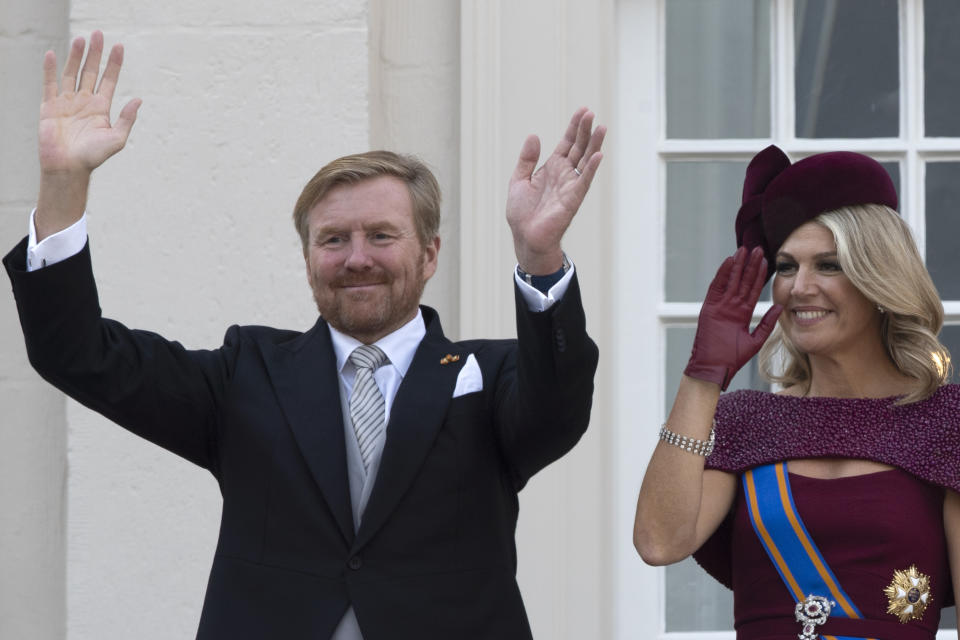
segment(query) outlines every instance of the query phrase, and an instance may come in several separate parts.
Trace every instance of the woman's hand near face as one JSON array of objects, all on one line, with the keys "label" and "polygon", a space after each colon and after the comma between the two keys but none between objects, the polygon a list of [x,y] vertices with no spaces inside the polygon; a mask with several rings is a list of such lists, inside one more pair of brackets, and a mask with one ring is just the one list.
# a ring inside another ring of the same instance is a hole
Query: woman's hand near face
[{"label": "woman's hand near face", "polygon": [[762,250],[758,247],[749,252],[742,246],[735,254],[724,261],[710,285],[701,310],[691,356],[684,373],[688,376],[718,384],[723,391],[738,370],[757,353],[772,331],[782,310],[780,305],[774,304],[764,316],[754,331],[750,333],[750,322],[766,278],[767,266]]}]

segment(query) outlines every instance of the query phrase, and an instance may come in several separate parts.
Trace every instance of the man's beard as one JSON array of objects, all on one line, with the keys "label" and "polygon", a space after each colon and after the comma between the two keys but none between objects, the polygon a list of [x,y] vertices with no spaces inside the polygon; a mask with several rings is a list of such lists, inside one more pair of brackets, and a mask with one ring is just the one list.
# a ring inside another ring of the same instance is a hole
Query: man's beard
[{"label": "man's beard", "polygon": [[[413,317],[419,304],[425,285],[422,265],[418,263],[413,280],[407,280],[407,288],[395,295],[392,288],[393,281],[384,274],[366,274],[362,277],[348,276],[338,278],[326,288],[326,302],[321,297],[315,288],[314,297],[320,314],[328,324],[340,332],[361,340],[375,340],[399,328]],[[362,300],[351,299],[351,293],[343,287],[353,284],[373,284],[379,285],[385,292],[364,293]]]}]

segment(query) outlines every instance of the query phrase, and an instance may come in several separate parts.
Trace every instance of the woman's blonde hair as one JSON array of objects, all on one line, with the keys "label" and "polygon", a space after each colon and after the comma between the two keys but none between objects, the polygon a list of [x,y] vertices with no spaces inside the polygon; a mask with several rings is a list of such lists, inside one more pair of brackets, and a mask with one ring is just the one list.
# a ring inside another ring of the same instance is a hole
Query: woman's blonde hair
[{"label": "woman's blonde hair", "polygon": [[[923,263],[909,228],[894,210],[882,205],[865,204],[843,207],[821,214],[812,220],[830,230],[836,243],[838,260],[845,275],[864,296],[883,310],[881,321],[881,337],[887,352],[900,372],[916,381],[915,386],[897,404],[908,404],[926,399],[948,380],[951,366],[949,352],[937,337],[943,323],[943,308],[937,291]],[[809,383],[811,377],[810,358],[796,348],[778,325],[761,350],[759,356],[760,372],[768,378],[787,387]],[[775,365],[782,362],[782,373],[775,372]]]}]

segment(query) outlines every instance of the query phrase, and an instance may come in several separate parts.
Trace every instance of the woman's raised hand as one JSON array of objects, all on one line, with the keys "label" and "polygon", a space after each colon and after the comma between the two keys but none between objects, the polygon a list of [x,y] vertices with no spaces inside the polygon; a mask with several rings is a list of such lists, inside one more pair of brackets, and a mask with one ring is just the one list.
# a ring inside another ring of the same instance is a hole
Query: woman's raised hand
[{"label": "woman's raised hand", "polygon": [[764,316],[754,331],[750,333],[750,321],[766,279],[767,265],[761,248],[756,247],[748,253],[747,248],[741,247],[723,262],[710,285],[699,316],[697,331],[690,359],[684,372],[687,376],[716,383],[724,391],[737,371],[757,353],[772,331],[782,310],[780,305],[774,304]]}]

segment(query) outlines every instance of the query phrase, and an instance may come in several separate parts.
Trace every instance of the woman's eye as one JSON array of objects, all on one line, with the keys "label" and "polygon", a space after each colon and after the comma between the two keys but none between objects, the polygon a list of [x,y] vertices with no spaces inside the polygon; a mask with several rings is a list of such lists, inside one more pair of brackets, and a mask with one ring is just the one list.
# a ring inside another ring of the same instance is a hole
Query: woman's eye
[{"label": "woman's eye", "polygon": [[775,266],[775,272],[779,274],[792,272],[796,268],[796,264],[785,262],[777,262]]},{"label": "woman's eye", "polygon": [[824,262],[820,264],[820,269],[824,271],[833,272],[838,272],[842,271],[842,268],[838,262]]}]

